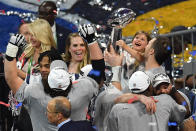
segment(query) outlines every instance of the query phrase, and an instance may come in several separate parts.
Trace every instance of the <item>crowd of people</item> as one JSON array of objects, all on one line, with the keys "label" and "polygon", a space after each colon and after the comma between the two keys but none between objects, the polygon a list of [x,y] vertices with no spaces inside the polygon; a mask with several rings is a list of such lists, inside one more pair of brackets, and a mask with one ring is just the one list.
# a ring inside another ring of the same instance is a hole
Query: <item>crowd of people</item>
[{"label": "crowd of people", "polygon": [[[18,33],[10,37],[5,55],[0,58],[3,66],[1,70],[6,76],[1,80],[5,84],[1,88],[9,92],[9,101],[8,98],[8,93],[4,95],[6,99],[2,105],[6,106],[5,102],[9,102],[8,106],[11,111],[9,116],[2,117],[2,124],[0,130],[5,131],[66,131],[196,131],[195,117],[195,113],[191,111],[191,104],[187,96],[182,92],[176,89],[173,82],[173,78],[168,76],[163,65],[166,60],[171,57],[172,51],[172,46],[168,38],[159,36],[153,38],[147,33],[143,31],[138,31],[134,36],[131,43],[126,43],[122,40],[117,40],[116,45],[124,50],[117,54],[111,44],[104,52],[100,48],[95,36],[96,28],[92,25],[80,25],[78,31],[74,33],[67,30],[55,23],[56,11],[57,9],[55,3],[49,1],[45,1],[39,6],[38,13],[39,18],[33,22],[25,22],[20,25]],[[106,68],[106,64],[111,67],[112,77],[110,81],[106,81],[107,77],[105,74]],[[8,118],[12,121],[7,122]]]}]

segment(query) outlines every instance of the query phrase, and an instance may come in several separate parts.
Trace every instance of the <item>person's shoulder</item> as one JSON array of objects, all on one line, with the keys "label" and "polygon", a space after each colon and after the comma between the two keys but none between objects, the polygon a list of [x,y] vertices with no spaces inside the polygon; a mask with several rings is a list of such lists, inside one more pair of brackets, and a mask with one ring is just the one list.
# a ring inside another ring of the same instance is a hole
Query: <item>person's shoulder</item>
[{"label": "person's shoulder", "polygon": [[155,99],[159,99],[165,101],[171,101],[172,100],[173,102],[173,99],[170,95],[166,94],[161,94],[157,96],[154,96]]},{"label": "person's shoulder", "polygon": [[92,85],[97,86],[98,85],[97,82],[93,79],[87,76],[83,76],[84,77],[80,77],[78,80],[77,78],[75,85]]},{"label": "person's shoulder", "polygon": [[85,120],[81,121],[72,121],[72,120],[69,122],[64,124],[59,130],[60,131],[64,131],[66,128],[66,131],[78,131],[76,130],[85,131],[95,131],[91,129],[94,129],[92,128],[90,123],[89,122]]}]

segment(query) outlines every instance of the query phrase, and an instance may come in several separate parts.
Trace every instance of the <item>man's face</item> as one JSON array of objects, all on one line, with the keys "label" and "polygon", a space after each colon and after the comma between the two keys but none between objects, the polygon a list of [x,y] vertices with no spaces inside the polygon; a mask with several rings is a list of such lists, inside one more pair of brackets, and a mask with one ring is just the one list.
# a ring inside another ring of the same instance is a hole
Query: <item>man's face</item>
[{"label": "man's face", "polygon": [[47,112],[47,117],[49,122],[53,124],[57,125],[58,122],[57,115],[59,113],[54,110],[55,109],[54,106],[54,102],[52,101],[51,100],[48,104],[46,111],[47,110],[46,114]]},{"label": "man's face", "polygon": [[149,54],[150,56],[150,52],[152,49],[152,45],[156,39],[157,38],[152,38],[154,39],[151,39],[145,49],[144,55],[146,59],[147,57],[148,59]]},{"label": "man's face", "polygon": [[164,82],[164,83],[159,84],[155,89],[154,87],[154,91],[155,95],[165,94],[169,94],[171,90],[172,86],[171,84],[167,83]]},{"label": "man's face", "polygon": [[55,7],[52,6],[47,4],[46,2],[44,5],[39,7],[38,14],[38,16],[39,18],[47,20],[52,27],[54,24],[54,22],[56,17],[55,13],[56,13]]},{"label": "man's face", "polygon": [[48,76],[50,72],[50,64],[48,56],[44,56],[42,60],[41,59],[39,66],[40,64],[40,69],[41,75],[43,80],[47,80]]},{"label": "man's face", "polygon": [[28,24],[23,23],[25,24],[21,25],[20,30],[19,28],[19,33],[23,35],[24,36],[26,41],[27,41],[28,44],[30,40],[30,33],[28,28]]}]

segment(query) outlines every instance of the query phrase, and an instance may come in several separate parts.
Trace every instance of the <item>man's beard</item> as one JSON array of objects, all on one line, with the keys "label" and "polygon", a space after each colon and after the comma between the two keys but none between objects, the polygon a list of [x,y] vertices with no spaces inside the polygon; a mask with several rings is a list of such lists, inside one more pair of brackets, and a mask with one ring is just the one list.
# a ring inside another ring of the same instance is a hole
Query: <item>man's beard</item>
[{"label": "man's beard", "polygon": [[[44,87],[44,91],[45,93],[50,95],[52,97],[60,96],[64,96],[67,97],[70,90],[71,90],[72,84],[69,85],[69,86],[65,91],[61,89],[57,89],[57,88],[55,89],[51,89],[48,83],[48,80],[46,80],[42,79],[42,82]],[[72,83],[71,80],[70,83]]]}]

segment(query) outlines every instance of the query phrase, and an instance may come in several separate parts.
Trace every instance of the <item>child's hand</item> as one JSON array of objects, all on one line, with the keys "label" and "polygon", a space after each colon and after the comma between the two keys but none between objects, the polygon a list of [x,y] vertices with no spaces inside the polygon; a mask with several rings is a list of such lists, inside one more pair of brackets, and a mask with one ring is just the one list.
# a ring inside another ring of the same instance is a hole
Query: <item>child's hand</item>
[{"label": "child's hand", "polygon": [[116,40],[116,45],[121,46],[119,47],[124,48],[126,44],[123,40],[118,40],[117,42]]}]

